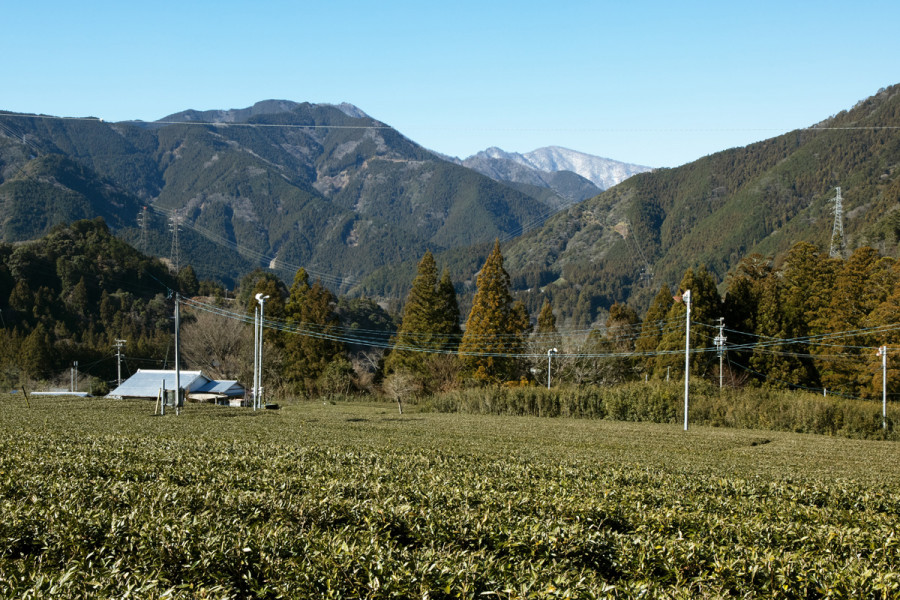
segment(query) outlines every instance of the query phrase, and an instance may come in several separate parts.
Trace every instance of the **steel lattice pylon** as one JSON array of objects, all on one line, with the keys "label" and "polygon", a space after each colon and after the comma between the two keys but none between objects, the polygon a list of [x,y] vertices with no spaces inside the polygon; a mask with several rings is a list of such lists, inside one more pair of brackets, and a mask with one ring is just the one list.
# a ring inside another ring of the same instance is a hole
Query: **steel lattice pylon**
[{"label": "steel lattice pylon", "polygon": [[834,203],[834,222],[829,255],[833,258],[843,258],[844,254],[845,246],[843,227],[843,211],[842,206],[841,187],[836,187],[836,196],[833,201]]}]

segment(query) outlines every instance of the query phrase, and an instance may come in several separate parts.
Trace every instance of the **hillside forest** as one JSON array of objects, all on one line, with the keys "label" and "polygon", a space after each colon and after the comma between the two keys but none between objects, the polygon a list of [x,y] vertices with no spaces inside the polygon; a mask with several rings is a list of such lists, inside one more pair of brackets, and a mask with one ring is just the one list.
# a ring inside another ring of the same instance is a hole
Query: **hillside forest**
[{"label": "hillside forest", "polygon": [[[289,284],[260,269],[249,273],[233,291],[197,278],[190,265],[174,274],[158,259],[148,257],[113,236],[101,218],[58,226],[35,242],[0,246],[0,313],[2,320],[0,363],[6,386],[68,385],[73,363],[78,360],[82,391],[105,394],[116,381],[115,340],[126,340],[123,378],[138,368],[173,368],[173,310],[176,297],[182,304],[182,368],[198,368],[214,377],[251,381],[252,359],[251,325],[257,292],[267,294],[264,380],[273,397],[379,394],[397,400],[481,385],[530,386],[604,386],[632,381],[681,379],[684,371],[685,291],[691,290],[691,375],[718,383],[731,387],[752,386],[813,390],[851,398],[880,398],[883,366],[876,349],[887,345],[888,390],[898,389],[900,371],[891,364],[891,348],[900,344],[900,262],[864,246],[842,259],[807,242],[796,243],[780,261],[757,254],[746,256],[722,283],[703,265],[686,269],[677,288],[660,287],[643,318],[632,305],[614,303],[603,326],[577,330],[558,327],[556,310],[548,300],[535,315],[513,297],[499,241],[474,277],[477,283],[470,310],[461,311],[453,280],[429,251],[421,257],[401,311],[390,312],[371,299],[339,297],[301,268]],[[721,362],[714,340],[721,333],[726,339]]]}]

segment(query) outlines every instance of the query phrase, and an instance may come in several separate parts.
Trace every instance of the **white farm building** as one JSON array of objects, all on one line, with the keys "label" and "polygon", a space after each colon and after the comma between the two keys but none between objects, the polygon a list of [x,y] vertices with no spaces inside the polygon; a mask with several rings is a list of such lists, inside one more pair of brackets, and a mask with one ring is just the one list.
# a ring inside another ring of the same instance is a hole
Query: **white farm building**
[{"label": "white farm building", "polygon": [[[226,380],[222,381],[210,379],[203,375],[201,371],[180,370],[180,386],[186,398],[201,401],[226,401],[236,398],[242,398],[245,394],[245,388],[236,381]],[[140,369],[106,396],[114,398],[143,398],[155,401],[159,395],[160,389],[175,390],[176,372],[173,370],[148,370]]]}]

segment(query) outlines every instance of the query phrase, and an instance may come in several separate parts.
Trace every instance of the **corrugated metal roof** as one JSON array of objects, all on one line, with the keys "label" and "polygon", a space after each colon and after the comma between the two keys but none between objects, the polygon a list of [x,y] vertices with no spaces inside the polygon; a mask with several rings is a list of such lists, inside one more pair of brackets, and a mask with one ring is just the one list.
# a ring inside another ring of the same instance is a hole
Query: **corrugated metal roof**
[{"label": "corrugated metal roof", "polygon": [[[147,370],[139,369],[137,372],[108,394],[108,396],[121,397],[156,398],[164,380],[166,389],[175,390],[175,370]],[[189,392],[208,383],[209,379],[202,375],[201,371],[189,371],[181,370],[180,375],[180,382],[181,388]]]},{"label": "corrugated metal roof", "polygon": [[198,388],[192,390],[192,393],[200,393],[217,394],[229,396],[242,396],[245,392],[244,388],[235,380],[211,380],[206,384]]}]

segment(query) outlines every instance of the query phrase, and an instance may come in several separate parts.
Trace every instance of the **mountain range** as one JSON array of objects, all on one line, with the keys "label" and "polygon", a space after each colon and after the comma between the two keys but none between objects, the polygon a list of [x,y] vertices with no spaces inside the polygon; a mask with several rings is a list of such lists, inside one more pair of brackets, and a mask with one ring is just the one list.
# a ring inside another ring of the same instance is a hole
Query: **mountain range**
[{"label": "mountain range", "polygon": [[0,112],[0,237],[7,242],[37,238],[58,222],[102,216],[117,235],[149,253],[191,263],[200,275],[231,283],[258,265],[273,268],[288,281],[299,265],[337,290],[379,298],[405,298],[418,259],[429,248],[449,270],[464,298],[494,239],[500,239],[516,295],[524,300],[534,315],[544,300],[551,300],[563,321],[587,325],[601,318],[612,302],[627,301],[642,309],[662,283],[675,287],[686,268],[704,264],[723,282],[732,266],[755,251],[775,258],[801,239],[827,247],[831,237],[835,188],[843,189],[845,242],[849,248],[870,243],[888,255],[896,255],[900,228],[900,89],[894,85],[823,121],[746,147],[726,150],[670,170],[618,164],[552,146],[521,155],[492,148],[463,160],[444,157],[423,147],[354,106],[265,101],[245,109],[180,112],[155,122],[104,123],[98,119],[62,119]]},{"label": "mountain range", "polygon": [[[587,326],[605,319],[606,309],[615,302],[627,302],[643,311],[663,284],[676,289],[686,268],[706,267],[725,287],[730,270],[743,258],[755,252],[776,261],[794,244],[805,240],[829,253],[833,227],[836,187],[842,187],[845,253],[869,244],[888,256],[898,256],[900,233],[900,84],[882,89],[853,107],[814,124],[744,147],[725,150],[679,167],[636,174],[619,184],[554,215],[543,224],[504,245],[505,266],[511,275],[515,295],[536,315],[544,301],[551,301],[561,321],[573,326]],[[473,274],[490,249],[480,246],[462,250],[449,250],[436,258],[451,266],[451,272],[468,292],[474,285]],[[400,276],[409,277],[410,266],[388,267],[372,273],[360,288],[372,294]]]},{"label": "mountain range", "polygon": [[545,184],[518,183],[490,177],[427,150],[353,105],[312,104],[270,99],[242,109],[179,112],[154,122],[107,123],[97,119],[63,119],[0,113],[0,237],[6,242],[37,238],[59,222],[102,215],[116,233],[145,251],[183,264],[191,262],[199,274],[233,284],[242,274],[259,265],[277,270],[288,280],[300,265],[342,290],[379,267],[419,258],[427,248],[437,252],[499,238],[508,240],[542,223],[549,215],[600,190],[575,173],[544,173]]}]

